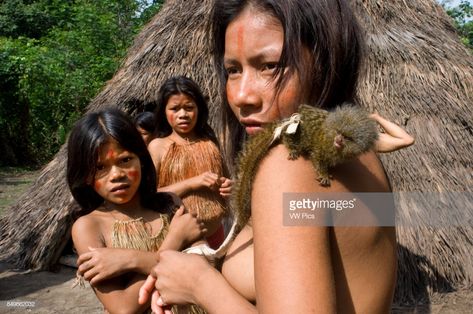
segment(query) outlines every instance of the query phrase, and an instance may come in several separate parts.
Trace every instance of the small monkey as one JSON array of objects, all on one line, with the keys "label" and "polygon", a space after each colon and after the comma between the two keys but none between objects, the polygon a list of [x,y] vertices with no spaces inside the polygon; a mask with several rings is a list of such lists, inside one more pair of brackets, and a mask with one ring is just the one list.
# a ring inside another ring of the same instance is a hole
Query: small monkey
[{"label": "small monkey", "polygon": [[319,177],[317,178],[322,186],[330,186],[329,169],[373,148],[378,136],[376,124],[362,109],[352,106],[346,105],[339,107],[334,111],[330,112],[305,105],[301,105],[299,111],[302,120],[298,126],[299,132],[292,134],[283,133],[282,141],[287,146],[290,151],[289,159],[297,159],[300,155],[308,158],[313,164],[318,173]]},{"label": "small monkey", "polygon": [[260,162],[267,154],[271,148],[281,142],[289,149],[289,159],[294,160],[301,156],[309,159],[318,173],[318,180],[322,186],[330,186],[330,180],[329,169],[373,148],[374,144],[378,137],[375,121],[369,118],[368,114],[360,108],[345,104],[331,112],[305,105],[300,106],[297,114],[281,122],[269,124],[260,132],[249,138],[239,156],[237,166],[237,176],[232,197],[232,207],[236,210],[234,222],[229,234],[220,248],[216,250],[210,249],[204,245],[188,249],[187,252],[204,255],[211,260],[223,256],[237,233],[245,226],[251,215],[251,208],[250,199],[252,184]]},{"label": "small monkey", "polygon": [[239,156],[238,163],[237,177],[234,188],[234,194],[232,198],[232,207],[237,211],[236,216],[238,220],[239,230],[246,224],[251,214],[250,205],[251,186],[261,160],[266,156],[271,147],[277,144],[279,140],[288,148],[289,152],[288,158],[294,160],[301,156],[309,159],[318,173],[318,180],[322,186],[330,186],[329,169],[373,148],[374,144],[378,137],[376,122],[369,118],[368,114],[361,108],[345,104],[331,112],[306,105],[301,105],[297,113],[290,118],[278,123],[273,123],[257,134],[249,138]]}]

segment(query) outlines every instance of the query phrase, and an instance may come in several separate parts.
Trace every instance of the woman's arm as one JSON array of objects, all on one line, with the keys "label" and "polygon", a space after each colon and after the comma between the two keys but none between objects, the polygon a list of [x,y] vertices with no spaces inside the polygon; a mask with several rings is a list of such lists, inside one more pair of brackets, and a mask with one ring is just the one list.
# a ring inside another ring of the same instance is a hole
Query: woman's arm
[{"label": "woman's arm", "polygon": [[[98,283],[93,288],[98,298],[108,312],[113,313],[142,313],[150,304],[139,304],[137,303],[139,289],[144,282],[146,276],[138,274],[134,274],[129,280],[125,280],[122,276]],[[103,247],[104,244],[101,239],[102,234],[99,221],[90,216],[85,216],[78,219],[74,224],[72,228],[72,236],[74,245],[79,255],[88,251],[90,247]]]},{"label": "woman's arm", "polygon": [[369,116],[373,119],[381,126],[385,133],[379,133],[379,137],[375,144],[375,148],[377,152],[384,153],[391,152],[412,145],[414,142],[414,138],[398,125],[382,117],[378,113],[374,113]]},{"label": "woman's arm", "polygon": [[[147,302],[149,299],[154,288],[158,289],[164,302],[168,304],[197,304],[205,309],[209,314],[214,313],[256,313],[255,307],[234,290],[217,270],[216,270],[202,257],[196,255],[170,251],[165,251],[160,253],[158,265],[153,270],[146,283],[140,290],[140,302]],[[157,304],[152,304],[152,309],[156,312],[160,312]]]},{"label": "woman's arm", "polygon": [[277,145],[261,163],[254,182],[251,199],[254,248],[256,301],[259,313],[293,312],[298,313],[336,313],[336,291],[331,257],[329,233],[329,227],[307,226],[285,226],[283,222],[283,193],[305,193],[330,192],[330,189],[321,187],[315,179],[317,176],[310,161],[302,158],[295,160],[288,160],[288,150],[282,145]]},{"label": "woman's arm", "polygon": [[[284,226],[283,211],[290,208],[283,208],[283,193],[311,193],[312,198],[323,197],[329,193],[372,192],[389,192],[389,186],[381,165],[375,154],[371,152],[359,156],[354,159],[332,169],[333,179],[330,187],[322,187],[315,179],[317,175],[310,161],[302,158],[292,161],[288,160],[288,151],[284,146],[280,145],[273,149],[260,165],[252,189],[252,219],[254,248],[256,301],[259,313],[272,313],[276,311],[306,313],[364,312],[368,311],[382,313],[389,309],[395,282],[395,234],[393,228],[383,228],[376,225],[376,220],[368,227],[351,228],[343,227],[328,227],[315,223],[309,226]],[[358,204],[355,219],[363,212],[367,214],[367,220],[375,209]],[[334,219],[342,216],[330,213]],[[286,203],[292,194],[286,194]],[[365,292],[373,288],[368,297]],[[315,219],[322,218],[315,213]]]}]

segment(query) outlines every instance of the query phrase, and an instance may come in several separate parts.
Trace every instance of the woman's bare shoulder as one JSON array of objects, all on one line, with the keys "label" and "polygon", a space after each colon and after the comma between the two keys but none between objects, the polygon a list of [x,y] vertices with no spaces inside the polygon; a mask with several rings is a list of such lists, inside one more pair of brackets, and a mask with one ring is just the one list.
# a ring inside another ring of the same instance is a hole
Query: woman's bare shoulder
[{"label": "woman's bare shoulder", "polygon": [[316,180],[317,174],[312,164],[309,160],[302,157],[292,161],[289,157],[289,151],[284,145],[280,144],[271,149],[261,162],[256,173],[254,188],[257,190],[266,186],[272,185],[277,182],[277,186],[279,186],[286,192],[312,192],[317,182]]},{"label": "woman's bare shoulder", "polygon": [[333,178],[332,182],[339,187],[354,192],[388,192],[391,190],[389,182],[382,164],[376,154],[372,151],[358,156],[332,169]]},{"label": "woman's bare shoulder", "polygon": [[331,185],[328,187],[321,186],[317,180],[317,171],[309,159],[301,157],[295,160],[289,160],[289,150],[283,145],[277,145],[269,151],[268,155],[263,159],[256,174],[255,187],[257,189],[259,184],[266,185],[270,182],[279,181],[287,188],[292,185],[291,192],[334,192],[341,191],[364,192],[388,192],[390,188],[383,166],[374,152],[369,152],[359,156],[343,164],[337,166],[329,171],[331,175]]}]

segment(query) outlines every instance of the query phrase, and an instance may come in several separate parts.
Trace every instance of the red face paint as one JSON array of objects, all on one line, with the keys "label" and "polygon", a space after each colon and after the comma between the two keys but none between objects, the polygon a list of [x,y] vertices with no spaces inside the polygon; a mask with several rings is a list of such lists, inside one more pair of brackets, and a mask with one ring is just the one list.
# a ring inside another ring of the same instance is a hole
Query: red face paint
[{"label": "red face paint", "polygon": [[109,159],[114,158],[115,156],[115,152],[112,150],[108,150],[107,155],[106,153],[106,158]]},{"label": "red face paint", "polygon": [[237,30],[237,48],[240,55],[243,49],[243,37],[245,30],[244,31],[244,26],[239,26]]},{"label": "red face paint", "polygon": [[127,173],[129,178],[132,180],[136,180],[138,178],[139,174],[140,173],[136,170],[130,170],[132,171],[128,171],[128,173]]},{"label": "red face paint", "polygon": [[94,184],[94,186],[95,190],[99,190],[100,189],[102,185],[99,181],[95,181]]}]

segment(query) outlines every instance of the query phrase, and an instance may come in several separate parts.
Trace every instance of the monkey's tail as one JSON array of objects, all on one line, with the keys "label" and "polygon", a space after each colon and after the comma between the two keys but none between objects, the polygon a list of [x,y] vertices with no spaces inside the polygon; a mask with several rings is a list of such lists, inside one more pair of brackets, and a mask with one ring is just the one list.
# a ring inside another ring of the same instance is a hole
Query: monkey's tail
[{"label": "monkey's tail", "polygon": [[234,188],[232,192],[232,207],[235,211],[235,217],[238,221],[236,232],[239,232],[247,223],[251,215],[251,193],[253,181],[261,161],[267,154],[272,144],[273,133],[276,126],[277,125],[273,124],[268,126],[259,133],[252,136],[248,139],[239,155],[237,165],[237,176]]}]

